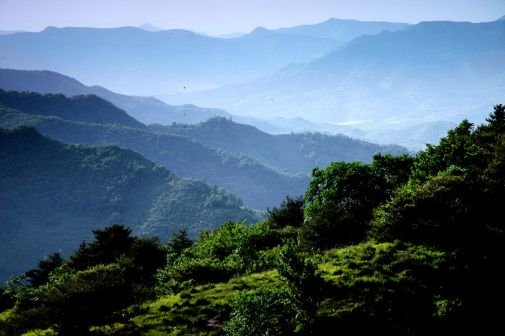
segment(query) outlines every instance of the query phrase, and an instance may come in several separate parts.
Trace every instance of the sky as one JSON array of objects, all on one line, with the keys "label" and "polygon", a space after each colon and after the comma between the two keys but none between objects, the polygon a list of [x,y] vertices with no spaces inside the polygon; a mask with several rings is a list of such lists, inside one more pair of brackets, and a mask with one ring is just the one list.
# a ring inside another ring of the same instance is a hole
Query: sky
[{"label": "sky", "polygon": [[63,27],[67,26],[98,27],[137,26],[147,23],[166,29],[180,28],[213,35],[226,34],[236,32],[249,32],[259,25],[269,29],[321,22],[333,17],[337,18],[414,23],[422,21],[443,20],[480,22],[491,21],[505,15],[505,0],[320,0],[0,0],[0,30],[14,30],[39,31],[48,26]]}]

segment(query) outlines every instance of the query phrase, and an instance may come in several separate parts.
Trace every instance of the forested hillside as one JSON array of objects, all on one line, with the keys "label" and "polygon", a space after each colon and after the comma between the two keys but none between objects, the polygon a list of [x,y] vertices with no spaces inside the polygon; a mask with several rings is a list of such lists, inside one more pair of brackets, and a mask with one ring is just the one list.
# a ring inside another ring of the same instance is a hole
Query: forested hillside
[{"label": "forested hillside", "polygon": [[310,174],[313,168],[326,166],[333,161],[343,161],[350,162],[355,161],[370,162],[373,155],[378,153],[389,154],[402,154],[407,153],[406,149],[397,145],[379,145],[354,139],[341,135],[332,136],[318,133],[286,134],[272,135],[261,131],[254,127],[235,123],[228,119],[217,117],[196,125],[174,124],[170,126],[150,125],[149,128],[164,133],[190,137],[215,148],[220,148],[232,153],[240,153],[256,160],[265,165],[294,174]]},{"label": "forested hillside", "polygon": [[[282,205],[269,211],[266,221],[253,225],[228,222],[191,240],[185,231],[176,232],[165,245],[133,236],[124,227],[114,226],[94,231],[94,241],[83,245],[67,259],[55,254],[4,287],[1,293],[0,329],[4,334],[87,335],[307,335],[350,334],[409,335],[496,334],[502,327],[502,304],[505,292],[501,279],[501,267],[504,256],[505,228],[502,210],[505,205],[505,106],[497,105],[484,124],[476,127],[465,119],[436,145],[430,145],[414,157],[406,156],[376,155],[371,163],[333,162],[325,168],[315,169],[304,198],[286,199]],[[141,256],[150,256],[148,263]]]},{"label": "forested hillside", "polygon": [[[267,167],[248,157],[212,148],[186,137],[155,133],[143,127],[127,127],[117,123],[113,124],[100,121],[104,118],[94,117],[94,110],[85,108],[92,101],[98,100],[103,104],[110,104],[95,96],[82,96],[78,99],[61,96],[28,93],[4,92],[0,97],[0,104],[10,108],[0,107],[0,127],[12,128],[24,125],[34,126],[41,132],[59,141],[76,144],[90,144],[94,145],[111,144],[136,151],[154,162],[171,170],[179,176],[196,178],[204,180],[210,184],[219,186],[243,199],[247,206],[263,210],[268,206],[279,204],[286,195],[297,196],[302,194],[308,183],[308,177],[288,175]],[[76,122],[72,108],[62,109],[66,113],[51,115],[52,110],[80,100],[84,102],[76,110],[86,111],[89,122]],[[24,103],[12,104],[23,108],[22,111],[11,108],[11,95],[22,101],[24,96],[37,98],[30,101],[34,104]],[[107,113],[107,119],[114,120],[115,114]],[[63,101],[59,103],[53,99],[55,97]],[[45,107],[40,113],[41,106]]]},{"label": "forested hillside", "polygon": [[9,108],[21,110],[26,113],[37,115],[50,116],[55,116],[67,120],[105,124],[115,124],[138,128],[144,128],[145,126],[123,111],[107,101],[93,95],[82,96],[76,96],[68,98],[61,94],[48,94],[42,95],[37,93],[8,91],[0,90],[0,104]]},{"label": "forested hillside", "polygon": [[95,147],[67,145],[42,136],[34,128],[24,127],[16,130],[0,130],[0,221],[3,233],[0,238],[1,281],[35,264],[36,260],[56,250],[66,254],[77,248],[80,242],[90,238],[92,229],[115,223],[122,223],[138,234],[156,235],[165,240],[175,231],[186,227],[193,236],[203,230],[217,226],[226,220],[245,220],[252,224],[258,217],[256,213],[242,206],[242,201],[235,196],[228,194],[222,190],[193,179],[180,179],[166,169],[158,166],[135,152],[112,146]]}]

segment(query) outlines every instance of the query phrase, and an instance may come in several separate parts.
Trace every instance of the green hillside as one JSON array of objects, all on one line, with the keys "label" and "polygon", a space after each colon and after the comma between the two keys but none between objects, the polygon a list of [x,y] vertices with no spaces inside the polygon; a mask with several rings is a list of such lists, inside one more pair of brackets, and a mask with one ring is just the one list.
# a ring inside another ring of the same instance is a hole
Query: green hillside
[{"label": "green hillside", "polygon": [[74,122],[54,117],[48,117],[37,115],[31,115],[10,109],[0,108],[0,127],[12,128],[24,125],[31,125],[35,127],[41,132],[53,138],[66,143],[99,145],[104,144],[112,144],[133,150],[159,165],[166,167],[179,176],[191,177],[205,180],[210,184],[219,186],[241,198],[248,207],[264,210],[269,206],[279,204],[286,195],[295,196],[302,194],[308,182],[308,177],[304,176],[297,177],[284,174],[268,168],[245,156],[232,154],[221,150],[215,150],[187,137],[164,134],[159,134],[147,130],[116,125],[104,125],[93,123]]},{"label": "green hillside", "polygon": [[0,276],[2,280],[25,269],[39,259],[54,251],[69,252],[77,247],[81,241],[90,239],[90,229],[120,222],[133,229],[136,234],[156,235],[165,240],[175,231],[186,227],[193,235],[205,229],[215,227],[226,220],[246,220],[250,223],[257,221],[257,214],[243,207],[241,200],[217,188],[196,180],[178,178],[167,169],[157,166],[137,153],[112,146],[91,147],[82,145],[67,145],[42,136],[33,128],[25,127],[13,130],[1,130],[0,135],[0,219],[3,233],[0,239],[0,258],[2,265]]},{"label": "green hillside", "polygon": [[[7,335],[186,335],[330,335],[335,334],[378,335],[495,335],[502,327],[502,303],[505,299],[501,268],[504,256],[505,228],[502,212],[505,202],[505,105],[496,105],[486,123],[477,127],[464,120],[436,145],[430,145],[415,157],[376,155],[370,164],[334,162],[325,168],[314,170],[304,199],[286,199],[281,206],[269,211],[266,221],[250,226],[239,223],[227,222],[214,230],[202,233],[193,242],[184,231],[176,232],[166,245],[131,236],[129,231],[118,225],[95,231],[93,241],[82,246],[66,260],[53,255],[1,290],[0,331]],[[140,255],[149,255],[152,262],[148,263]]]}]

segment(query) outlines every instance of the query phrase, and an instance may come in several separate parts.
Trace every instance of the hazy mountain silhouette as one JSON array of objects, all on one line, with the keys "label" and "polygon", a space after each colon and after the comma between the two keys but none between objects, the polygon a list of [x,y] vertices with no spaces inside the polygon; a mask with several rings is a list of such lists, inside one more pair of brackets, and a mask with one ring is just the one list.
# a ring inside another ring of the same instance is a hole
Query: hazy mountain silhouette
[{"label": "hazy mountain silhouette", "polygon": [[176,106],[167,104],[153,97],[129,96],[116,93],[100,86],[86,86],[74,78],[50,71],[32,71],[8,69],[0,69],[0,88],[5,90],[26,91],[30,91],[42,93],[60,93],[68,96],[93,94],[111,102],[117,106],[125,110],[129,115],[142,122],[147,124],[151,123],[170,124],[174,122],[183,123],[198,123],[212,117],[219,116],[230,117],[229,113],[219,109],[203,108],[188,104]]},{"label": "hazy mountain silhouette", "polygon": [[409,26],[409,24],[403,23],[379,22],[367,22],[356,20],[349,20],[332,18],[321,23],[310,25],[302,25],[289,28],[281,28],[274,31],[282,33],[332,39],[339,45],[346,43],[357,37],[364,35],[373,35],[385,31],[396,31]]},{"label": "hazy mountain silhouette", "polygon": [[216,87],[258,77],[267,74],[292,62],[306,61],[322,55],[336,47],[334,40],[277,33],[271,31],[260,33],[255,31],[240,38],[226,39],[205,36],[184,30],[166,30],[154,32],[132,27],[110,28],[61,28],[49,27],[38,33],[23,33],[0,36],[0,48],[2,52],[0,67],[7,68],[34,69],[48,69],[64,73],[80,79],[87,83],[99,83],[118,92],[134,92],[138,94],[154,94],[162,92],[177,92]]},{"label": "hazy mountain silhouette", "polygon": [[502,100],[505,84],[505,20],[485,23],[425,22],[394,32],[384,32],[376,35],[359,37],[321,58],[309,63],[292,65],[272,75],[246,83],[186,96],[182,99],[209,106],[218,106],[233,114],[254,115],[258,117],[291,117],[300,116],[314,121],[335,124],[345,122],[356,122],[356,126],[363,130],[389,127],[387,123],[398,122],[407,127],[422,121],[457,121],[464,117],[474,118],[478,123],[492,105]]},{"label": "hazy mountain silhouette", "polygon": [[163,30],[164,29],[153,25],[149,23],[145,23],[138,27],[147,31],[154,32],[155,32]]}]

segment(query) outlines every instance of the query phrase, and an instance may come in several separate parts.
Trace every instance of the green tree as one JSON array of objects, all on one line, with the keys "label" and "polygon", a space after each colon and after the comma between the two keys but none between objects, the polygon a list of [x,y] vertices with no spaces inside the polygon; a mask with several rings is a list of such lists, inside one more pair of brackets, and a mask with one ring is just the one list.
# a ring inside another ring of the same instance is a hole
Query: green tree
[{"label": "green tree", "polygon": [[267,220],[269,224],[272,228],[283,228],[287,226],[299,227],[302,226],[304,219],[303,211],[304,203],[304,198],[301,196],[293,199],[288,196],[284,199],[279,208],[267,209]]},{"label": "green tree", "polygon": [[285,245],[281,251],[277,268],[280,275],[287,281],[288,287],[288,298],[296,313],[295,320],[297,324],[296,330],[310,335],[315,323],[317,309],[322,297],[324,282],[316,273],[317,268],[316,265],[298,253],[295,245],[291,241]]},{"label": "green tree", "polygon": [[255,336],[266,335],[270,336],[281,335],[288,335],[292,334],[294,329],[293,320],[294,312],[285,292],[277,289],[262,289],[251,292],[242,292],[232,305],[232,311],[230,320],[225,327],[226,334],[232,336]]},{"label": "green tree", "polygon": [[448,131],[448,135],[440,140],[439,145],[427,145],[427,149],[418,154],[414,163],[411,175],[411,181],[417,183],[421,183],[427,180],[430,176],[434,176],[452,166],[456,166],[462,168],[473,171],[477,170],[482,166],[483,158],[483,150],[475,141],[473,134],[473,124],[467,120],[463,120],[456,128]]},{"label": "green tree", "polygon": [[60,254],[56,252],[52,254],[46,259],[42,260],[38,262],[37,268],[27,271],[25,275],[31,286],[36,287],[41,285],[47,282],[50,273],[59,266],[63,263],[63,259],[62,259]]},{"label": "green tree", "polygon": [[370,231],[373,238],[383,241],[392,241],[396,239],[421,244],[433,245],[443,247],[459,247],[465,244],[472,244],[482,233],[483,227],[479,225],[485,215],[481,213],[481,206],[486,197],[475,183],[465,175],[465,171],[455,167],[432,178],[420,186],[414,185],[407,185],[397,191],[390,201],[377,209]]},{"label": "green tree", "polygon": [[128,252],[134,240],[131,236],[131,230],[119,224],[115,224],[105,228],[93,230],[94,240],[90,244],[82,243],[77,251],[69,258],[69,265],[74,268],[82,270],[88,267],[100,264],[106,264],[114,262],[115,260]]},{"label": "green tree", "polygon": [[167,253],[170,258],[177,257],[181,254],[183,250],[192,246],[193,242],[189,237],[187,229],[183,229],[174,233],[170,239],[167,244]]},{"label": "green tree", "polygon": [[499,134],[503,134],[505,131],[505,105],[499,104],[494,106],[494,112],[490,114],[490,115],[486,120],[488,123],[488,127],[494,131]]},{"label": "green tree", "polygon": [[368,223],[372,217],[372,210],[385,199],[387,190],[384,178],[377,176],[371,166],[358,163],[333,162],[326,169],[314,169],[311,181],[305,196],[305,222],[300,231],[300,238],[303,244],[309,247],[325,248],[357,242],[364,238]]}]

